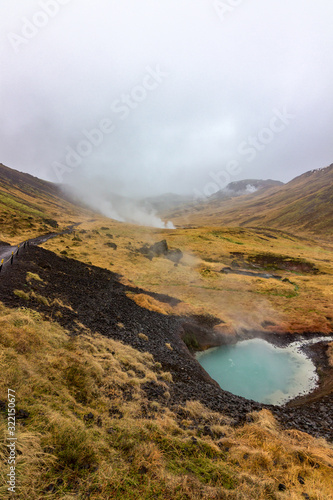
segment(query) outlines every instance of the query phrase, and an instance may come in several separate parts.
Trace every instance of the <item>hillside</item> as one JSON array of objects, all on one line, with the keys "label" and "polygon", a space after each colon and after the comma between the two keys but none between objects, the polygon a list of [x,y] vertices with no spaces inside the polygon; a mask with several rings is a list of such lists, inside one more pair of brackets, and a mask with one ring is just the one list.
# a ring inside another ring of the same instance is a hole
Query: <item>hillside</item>
[{"label": "hillside", "polygon": [[[28,248],[0,280],[0,305],[1,347],[4,358],[0,388],[0,411],[5,418],[8,387],[15,390],[17,405],[17,481],[20,486],[17,498],[53,498],[61,500],[76,498],[135,500],[154,498],[162,500],[222,499],[237,500],[280,498],[285,491],[293,498],[330,498],[332,480],[333,448],[323,438],[332,439],[332,399],[326,396],[321,399],[318,413],[318,401],[290,408],[267,407],[232,395],[219,388],[203,371],[187,350],[178,333],[182,325],[178,318],[140,307],[132,297],[145,291],[121,284],[116,273],[75,260],[57,256],[51,252],[33,246]],[[6,455],[2,450],[0,495],[5,499]],[[1,417],[0,428],[6,434],[6,419]],[[167,297],[154,294],[155,300],[165,302]]]},{"label": "hillside", "polygon": [[[8,388],[15,392],[16,418],[16,499],[36,498],[109,500],[215,500],[290,499],[330,500],[333,477],[333,402],[332,398],[333,346],[328,339],[307,350],[316,365],[320,379],[317,389],[282,406],[269,406],[236,396],[220,388],[201,367],[193,355],[196,350],[257,336],[283,347],[300,336],[308,338],[332,335],[333,325],[332,304],[333,248],[329,243],[321,245],[308,238],[271,228],[215,227],[160,229],[119,222],[84,209],[69,202],[56,185],[1,167],[2,231],[1,238],[16,244],[33,235],[52,230],[59,233],[38,247],[31,242],[0,270],[1,377],[0,386],[0,427],[3,437],[8,431]],[[6,446],[1,446],[0,498],[8,498],[7,479],[8,470]],[[63,233],[62,228],[73,220],[80,225]],[[12,250],[0,242],[0,252]]]},{"label": "hillside", "polygon": [[72,202],[63,193],[58,185],[39,179],[29,174],[23,173],[0,164],[0,240],[4,240],[10,242],[16,242],[18,234],[23,239],[30,238],[49,231],[53,231],[57,228],[63,228],[72,222],[77,220],[82,217],[91,215],[90,210]]},{"label": "hillside", "polygon": [[213,198],[204,203],[181,210],[176,210],[166,214],[178,226],[195,225],[206,226],[210,225],[247,226],[270,227],[287,230],[327,236],[333,233],[333,164],[326,168],[310,171],[294,179],[285,185],[276,187],[260,192],[226,200],[221,200]]}]

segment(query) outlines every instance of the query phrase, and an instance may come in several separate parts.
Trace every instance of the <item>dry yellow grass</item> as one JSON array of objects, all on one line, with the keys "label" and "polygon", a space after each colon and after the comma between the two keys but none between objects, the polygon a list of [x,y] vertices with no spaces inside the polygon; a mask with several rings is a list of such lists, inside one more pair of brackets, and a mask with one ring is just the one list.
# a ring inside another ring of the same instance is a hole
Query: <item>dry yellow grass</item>
[{"label": "dry yellow grass", "polygon": [[[237,500],[281,498],[302,499],[305,492],[311,499],[326,500],[332,499],[333,448],[324,441],[297,431],[282,431],[269,411],[254,412],[246,425],[236,428],[232,427],[230,418],[212,412],[196,401],[186,402],[180,420],[175,407],[172,412],[167,405],[172,379],[150,355],[87,331],[74,338],[56,324],[44,321],[39,314],[28,309],[9,309],[0,304],[1,358],[0,400],[6,401],[8,387],[16,391],[17,408],[29,412],[29,418],[17,421],[17,482],[19,499],[51,497],[57,499],[84,498],[89,494],[91,499],[230,499]],[[165,389],[164,401],[150,403],[143,392],[144,383],[153,381]],[[5,499],[7,466],[4,445],[1,449],[1,477],[0,496]],[[1,434],[6,437],[6,420],[0,419]],[[214,435],[206,436],[203,429],[209,425]],[[279,492],[279,484],[285,485],[287,491]]]},{"label": "dry yellow grass", "polygon": [[[63,236],[47,242],[44,246],[57,253],[66,252],[66,256],[76,258],[84,262],[103,267],[120,274],[124,283],[144,288],[149,292],[163,293],[181,300],[178,304],[167,303],[142,293],[131,293],[131,297],[140,306],[166,314],[188,315],[210,313],[221,319],[227,332],[249,330],[283,332],[297,332],[316,331],[329,334],[333,328],[332,302],[333,298],[333,247],[272,230],[263,230],[270,238],[253,229],[222,228],[208,228],[165,230],[147,228],[120,223],[101,217],[92,222],[85,222],[76,233],[80,241],[72,235]],[[311,275],[287,271],[272,271],[287,281],[219,273],[222,268],[230,265],[235,258],[230,252],[243,252],[246,256],[268,252],[307,260],[319,268],[321,274]],[[146,243],[151,244],[165,238],[170,247],[182,249],[184,256],[177,268],[170,260],[160,257],[150,261],[135,250]],[[106,245],[111,241],[117,244],[117,251]]]}]

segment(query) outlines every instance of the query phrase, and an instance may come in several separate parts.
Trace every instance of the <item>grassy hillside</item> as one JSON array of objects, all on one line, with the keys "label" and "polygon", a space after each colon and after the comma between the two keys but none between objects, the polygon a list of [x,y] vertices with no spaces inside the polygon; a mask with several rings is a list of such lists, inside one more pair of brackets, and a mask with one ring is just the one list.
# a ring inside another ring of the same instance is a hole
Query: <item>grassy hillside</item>
[{"label": "grassy hillside", "polygon": [[72,203],[63,195],[60,189],[57,185],[41,180],[28,174],[22,173],[4,166],[0,163],[0,240],[14,243],[52,231],[63,228],[83,217],[91,217],[90,211]]},{"label": "grassy hillside", "polygon": [[[216,412],[198,400],[198,395],[175,402],[175,394],[184,394],[184,388],[196,383],[168,337],[161,342],[147,323],[131,317],[132,305],[139,306],[143,319],[149,309],[169,321],[180,316],[205,320],[217,333],[245,335],[252,330],[258,333],[333,332],[332,304],[333,246],[272,228],[208,227],[171,230],[152,229],[113,221],[70,204],[53,185],[0,166],[1,183],[0,196],[1,239],[15,243],[50,230],[57,230],[73,222],[81,223],[74,233],[61,235],[43,244],[52,254],[34,248],[32,263],[39,271],[28,269],[27,256],[22,252],[12,268],[0,274],[2,295],[0,306],[0,425],[3,437],[0,467],[0,498],[7,498],[6,477],[8,471],[5,439],[7,430],[6,409],[8,388],[15,389],[17,400],[17,498],[73,500],[78,499],[184,499],[281,500],[287,496],[292,500],[304,499],[328,500],[332,498],[333,447],[323,439],[317,439],[294,428],[285,430],[269,410],[252,411],[250,403],[245,422],[226,411],[227,403],[220,404],[223,411]],[[183,255],[178,263],[164,255],[152,256],[144,249],[164,239],[171,250],[179,249]],[[120,283],[95,279],[105,269],[114,272]],[[64,271],[72,262],[81,260],[74,277]],[[165,366],[150,351],[152,346],[164,352]],[[181,379],[174,376],[173,365],[177,360],[184,372]],[[70,291],[78,295],[76,303],[64,299]],[[108,336],[102,335],[91,326],[102,324]],[[329,346],[329,361],[333,367],[333,349]],[[129,336],[134,339],[132,347],[124,341]],[[92,303],[88,312],[83,295]],[[124,311],[114,305],[121,298]],[[122,284],[127,285],[126,292],[120,291]],[[127,323],[119,316],[120,312],[127,318]]]},{"label": "grassy hillside", "polygon": [[[189,499],[283,499],[287,493],[290,499],[310,498],[324,500],[331,499],[333,449],[323,441],[296,430],[283,431],[268,410],[251,413],[245,425],[234,427],[230,418],[211,411],[195,401],[170,409],[167,403],[168,387],[173,384],[172,378],[150,354],[140,352],[120,342],[96,334],[83,328],[76,337],[71,336],[55,322],[44,321],[40,314],[27,308],[9,309],[0,304],[1,348],[2,356],[1,367],[0,398],[2,410],[7,398],[7,388],[15,388],[19,415],[17,422],[17,498],[92,499]],[[1,477],[0,496],[7,499],[5,483],[7,471],[5,447],[2,442],[0,469]],[[154,383],[164,395],[164,400],[147,398],[143,389],[146,383]],[[6,419],[0,418],[1,435],[6,436]],[[38,276],[27,275],[28,280],[38,280]],[[70,306],[62,302],[63,311]]]},{"label": "grassy hillside", "polygon": [[174,224],[179,226],[194,225],[206,226],[213,225],[219,225],[271,227],[288,230],[295,232],[306,232],[327,237],[333,233],[333,165],[326,168],[308,172],[294,179],[286,185],[250,195],[235,198],[225,201],[213,198],[205,203],[168,213],[167,217],[172,219]]}]

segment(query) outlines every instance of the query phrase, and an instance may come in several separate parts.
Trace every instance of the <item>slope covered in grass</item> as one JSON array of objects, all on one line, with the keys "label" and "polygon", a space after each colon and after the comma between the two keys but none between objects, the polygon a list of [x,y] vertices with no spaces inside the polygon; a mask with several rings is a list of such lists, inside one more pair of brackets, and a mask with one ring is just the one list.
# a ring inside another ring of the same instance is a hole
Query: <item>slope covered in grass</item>
[{"label": "slope covered in grass", "polygon": [[171,212],[166,215],[177,225],[186,225],[193,224],[202,226],[215,225],[250,226],[271,227],[299,232],[306,232],[325,237],[333,234],[333,164],[326,168],[310,171],[294,179],[281,187],[276,187],[263,192],[225,200],[216,199],[215,196],[203,203]]},{"label": "slope covered in grass", "polygon": [[87,209],[74,204],[62,194],[60,187],[52,183],[39,179],[28,174],[19,172],[0,164],[0,240],[16,243],[29,238],[37,236],[44,233],[64,228],[72,222],[78,221],[78,219],[91,216],[91,212]]},{"label": "slope covered in grass", "polygon": [[[277,333],[308,332],[328,333],[332,331],[332,246],[274,229],[210,227],[193,229],[161,230],[123,224],[98,216],[90,221],[88,213],[62,202],[51,186],[42,187],[26,177],[22,186],[19,176],[1,187],[4,233],[9,241],[17,242],[51,228],[44,218],[56,220],[60,226],[72,220],[82,223],[75,233],[62,235],[43,244],[56,254],[37,248],[27,248],[1,276],[2,301],[8,305],[0,304],[0,404],[2,437],[6,437],[6,404],[8,387],[16,391],[18,418],[17,498],[94,499],[274,499],[331,499],[333,449],[327,442],[295,429],[297,418],[299,427],[314,433],[316,401],[306,420],[301,415],[303,408],[291,409],[289,423],[278,417],[290,430],[284,429],[267,409],[254,412],[255,404],[246,401],[237,406],[230,394],[219,395],[218,404],[214,399],[219,390],[196,378],[193,359],[185,356],[179,337],[169,328],[183,316],[204,321],[217,331],[230,335],[246,335],[249,331]],[[145,245],[151,245],[166,238],[170,249],[179,248],[184,255],[178,264],[162,256],[149,259],[139,250]],[[0,496],[6,498],[6,447],[2,446]],[[225,273],[220,271],[225,268],[273,274],[279,278]],[[200,390],[206,393],[198,402]],[[328,352],[332,363],[331,346]]]},{"label": "slope covered in grass", "polygon": [[[287,494],[290,499],[300,499],[305,492],[310,498],[328,500],[331,496],[333,449],[322,440],[318,440],[298,431],[282,431],[268,410],[252,414],[247,424],[233,428],[231,419],[210,411],[194,400],[172,410],[165,404],[147,399],[141,387],[151,380],[167,393],[168,387],[173,384],[172,378],[150,355],[84,329],[74,339],[56,323],[46,321],[36,312],[26,308],[9,309],[0,304],[1,348],[1,367],[0,398],[3,412],[8,387],[16,389],[17,409],[22,416],[17,421],[18,450],[17,473],[17,498],[51,498],[67,500],[76,498],[107,499],[141,499],[145,498],[176,499],[281,499]],[[6,499],[6,452],[2,445],[0,495]],[[6,436],[6,419],[0,418],[1,434]]]}]

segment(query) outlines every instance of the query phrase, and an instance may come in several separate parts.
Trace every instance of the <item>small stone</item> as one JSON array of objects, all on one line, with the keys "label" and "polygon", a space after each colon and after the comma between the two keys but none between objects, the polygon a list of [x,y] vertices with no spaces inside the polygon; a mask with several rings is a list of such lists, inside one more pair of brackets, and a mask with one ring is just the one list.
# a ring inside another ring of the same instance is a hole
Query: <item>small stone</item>
[{"label": "small stone", "polygon": [[141,466],[138,472],[139,474],[143,475],[147,473],[148,471],[148,470],[145,466]]},{"label": "small stone", "polygon": [[28,411],[21,409],[19,409],[16,414],[16,419],[25,419],[29,418],[30,415]]},{"label": "small stone", "polygon": [[213,433],[210,427],[208,426],[204,426],[203,430],[203,434],[206,435],[213,436]]},{"label": "small stone", "polygon": [[85,415],[84,416],[84,420],[86,421],[93,420],[94,418],[94,416],[91,412]]},{"label": "small stone", "polygon": [[47,486],[44,491],[47,492],[54,493],[56,490],[56,488],[54,484],[51,484]]},{"label": "small stone", "polygon": [[281,483],[278,485],[278,490],[281,491],[285,491],[286,489],[286,488],[285,484]]}]

